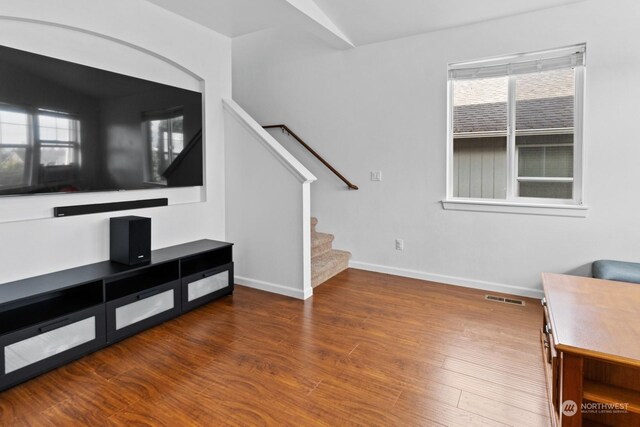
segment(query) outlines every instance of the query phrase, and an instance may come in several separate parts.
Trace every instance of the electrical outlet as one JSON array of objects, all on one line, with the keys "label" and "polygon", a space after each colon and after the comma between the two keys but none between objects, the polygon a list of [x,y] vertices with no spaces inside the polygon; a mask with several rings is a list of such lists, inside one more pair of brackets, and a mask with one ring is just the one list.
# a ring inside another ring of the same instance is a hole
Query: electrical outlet
[{"label": "electrical outlet", "polygon": [[395,246],[396,250],[401,251],[403,251],[404,247],[404,244],[403,239],[396,239],[395,242]]},{"label": "electrical outlet", "polygon": [[370,177],[371,181],[382,181],[381,172],[382,171],[371,171],[370,173]]}]

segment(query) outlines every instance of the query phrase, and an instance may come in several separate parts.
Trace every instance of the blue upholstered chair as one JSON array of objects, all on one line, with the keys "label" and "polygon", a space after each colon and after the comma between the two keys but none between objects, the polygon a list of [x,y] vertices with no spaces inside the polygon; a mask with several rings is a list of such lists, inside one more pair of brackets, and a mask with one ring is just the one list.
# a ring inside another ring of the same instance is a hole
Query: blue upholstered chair
[{"label": "blue upholstered chair", "polygon": [[597,260],[592,265],[592,276],[595,278],[618,281],[636,283],[640,283],[640,263],[636,263],[611,260]]}]

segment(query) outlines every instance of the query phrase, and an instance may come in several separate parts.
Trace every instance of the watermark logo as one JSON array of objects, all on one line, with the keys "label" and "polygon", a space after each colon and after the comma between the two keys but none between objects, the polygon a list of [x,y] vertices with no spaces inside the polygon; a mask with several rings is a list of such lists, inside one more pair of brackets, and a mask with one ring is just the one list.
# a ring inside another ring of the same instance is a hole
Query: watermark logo
[{"label": "watermark logo", "polygon": [[623,414],[628,413],[628,409],[629,403],[604,403],[586,402],[581,404],[581,409],[582,413],[603,414]]},{"label": "watermark logo", "polygon": [[572,400],[567,400],[563,402],[562,407],[562,411],[563,415],[568,416],[568,417],[573,416],[578,412],[578,408],[576,402]]},{"label": "watermark logo", "polygon": [[609,414],[623,414],[628,413],[628,407],[629,403],[605,403],[583,402],[579,408],[576,402],[572,400],[567,400],[562,403],[562,412],[564,416],[570,417],[576,415],[579,409],[580,409],[581,413],[602,414],[606,413]]}]

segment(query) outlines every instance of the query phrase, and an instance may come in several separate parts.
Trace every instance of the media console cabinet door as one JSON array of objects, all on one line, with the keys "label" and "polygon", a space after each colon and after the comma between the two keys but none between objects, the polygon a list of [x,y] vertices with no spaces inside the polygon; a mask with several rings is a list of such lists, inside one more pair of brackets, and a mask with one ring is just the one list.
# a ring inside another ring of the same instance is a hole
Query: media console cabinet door
[{"label": "media console cabinet door", "polygon": [[123,297],[107,303],[107,336],[110,343],[132,335],[163,322],[180,314],[180,281],[176,280],[147,290]]},{"label": "media console cabinet door", "polygon": [[0,377],[0,389],[23,381],[61,364],[78,358],[102,346],[105,342],[105,321],[104,306],[99,306],[54,319],[7,334],[0,338],[0,347],[2,352],[0,356],[2,371]]},{"label": "media console cabinet door", "polygon": [[5,367],[4,372],[9,373],[17,370],[63,352],[69,349],[91,341],[96,338],[96,321],[95,317],[90,317],[33,337],[5,346],[4,349]]},{"label": "media console cabinet door", "polygon": [[172,289],[157,294],[117,308],[115,310],[116,331],[174,308],[175,306],[174,290]]},{"label": "media console cabinet door", "polygon": [[202,297],[229,286],[229,270],[212,275],[190,283],[187,286],[187,301],[190,302]]},{"label": "media console cabinet door", "polygon": [[225,295],[233,292],[233,262],[225,265],[205,271],[192,274],[182,279],[182,307],[183,311],[191,310],[201,305]]}]

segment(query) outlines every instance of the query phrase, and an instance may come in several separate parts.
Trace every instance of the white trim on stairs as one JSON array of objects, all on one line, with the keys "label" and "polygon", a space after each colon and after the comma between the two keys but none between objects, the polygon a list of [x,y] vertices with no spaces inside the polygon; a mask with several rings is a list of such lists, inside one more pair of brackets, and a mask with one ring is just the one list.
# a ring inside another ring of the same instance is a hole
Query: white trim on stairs
[{"label": "white trim on stairs", "polygon": [[386,266],[351,260],[348,265],[351,268],[417,279],[457,286],[496,292],[540,299],[544,296],[543,290],[533,289],[504,284],[470,279],[431,273],[415,270]]},{"label": "white trim on stairs", "polygon": [[312,250],[311,215],[311,204],[310,195],[311,191],[309,182],[304,182],[302,185],[302,236],[303,286],[303,300],[309,297],[313,294],[312,283]]},{"label": "white trim on stairs", "polygon": [[286,286],[250,278],[235,276],[234,280],[236,284],[268,292],[282,295],[303,300],[307,299],[313,295],[313,291],[311,287],[303,289],[296,289]]},{"label": "white trim on stairs", "polygon": [[224,109],[228,112],[265,147],[296,177],[303,183],[308,183],[316,181],[318,179],[289,152],[270,134],[233,100],[226,98],[222,100]]}]

